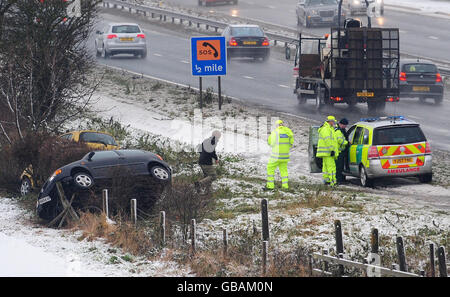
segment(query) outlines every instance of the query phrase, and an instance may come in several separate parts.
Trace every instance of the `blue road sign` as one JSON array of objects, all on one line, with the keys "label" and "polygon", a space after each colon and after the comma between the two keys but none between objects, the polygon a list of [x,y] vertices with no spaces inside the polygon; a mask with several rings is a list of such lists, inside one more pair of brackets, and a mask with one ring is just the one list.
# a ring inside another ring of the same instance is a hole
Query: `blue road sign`
[{"label": "blue road sign", "polygon": [[191,58],[192,76],[222,76],[226,74],[227,59],[225,41],[225,37],[218,36],[216,37],[191,37]]}]

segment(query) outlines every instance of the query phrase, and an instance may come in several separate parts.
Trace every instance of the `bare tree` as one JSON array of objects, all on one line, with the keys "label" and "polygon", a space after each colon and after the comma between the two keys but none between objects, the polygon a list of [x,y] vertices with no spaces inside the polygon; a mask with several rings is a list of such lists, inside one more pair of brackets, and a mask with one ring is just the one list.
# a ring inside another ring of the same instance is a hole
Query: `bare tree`
[{"label": "bare tree", "polygon": [[87,49],[86,42],[92,30],[96,15],[96,7],[100,0],[82,0],[81,16],[71,17],[66,13],[69,2],[61,0],[16,0],[18,1],[2,1],[0,5],[0,13],[3,6],[6,10],[6,2],[11,4],[3,15],[3,23],[0,42],[0,111],[0,134],[9,142],[13,141],[11,135],[24,139],[24,132],[31,132],[55,130],[68,121],[80,116],[89,103],[97,86],[98,81],[92,81],[89,77],[89,72],[93,64],[93,58]]}]

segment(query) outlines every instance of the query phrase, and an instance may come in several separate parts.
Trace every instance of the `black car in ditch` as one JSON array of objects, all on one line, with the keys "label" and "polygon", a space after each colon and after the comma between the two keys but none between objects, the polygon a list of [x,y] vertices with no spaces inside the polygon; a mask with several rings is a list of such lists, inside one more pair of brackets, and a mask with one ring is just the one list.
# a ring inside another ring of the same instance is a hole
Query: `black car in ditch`
[{"label": "black car in ditch", "polygon": [[56,170],[43,186],[39,194],[37,204],[37,213],[39,217],[46,220],[50,220],[56,217],[61,210],[61,205],[58,197],[57,182],[61,182],[65,195],[69,200],[73,193],[80,193],[93,188],[94,186],[107,185],[113,178],[120,177],[137,180],[142,177],[151,177],[156,185],[167,184],[171,183],[172,171],[170,167],[159,155],[143,150],[112,150],[108,151],[93,151],[88,153],[80,160],[64,166]]}]

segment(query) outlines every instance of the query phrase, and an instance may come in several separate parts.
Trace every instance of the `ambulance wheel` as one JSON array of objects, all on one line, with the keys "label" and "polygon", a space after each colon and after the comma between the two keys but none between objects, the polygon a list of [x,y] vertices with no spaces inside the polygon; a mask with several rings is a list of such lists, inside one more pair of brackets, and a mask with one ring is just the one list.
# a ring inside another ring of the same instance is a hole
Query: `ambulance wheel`
[{"label": "ambulance wheel", "polygon": [[419,177],[420,182],[423,183],[430,183],[432,180],[432,173],[427,174],[421,175]]},{"label": "ambulance wheel", "polygon": [[360,167],[360,180],[361,186],[366,187],[373,187],[373,179],[368,178],[366,170],[364,166],[362,164]]}]

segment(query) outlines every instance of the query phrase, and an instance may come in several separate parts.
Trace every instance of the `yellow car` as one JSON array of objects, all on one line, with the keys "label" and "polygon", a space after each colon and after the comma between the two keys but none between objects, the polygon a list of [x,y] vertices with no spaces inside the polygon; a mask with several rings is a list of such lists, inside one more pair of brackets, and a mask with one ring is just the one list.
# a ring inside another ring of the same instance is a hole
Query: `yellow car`
[{"label": "yellow car", "polygon": [[[82,142],[86,144],[90,149],[95,150],[111,150],[120,149],[119,145],[113,136],[108,133],[90,130],[82,130],[78,131],[67,132],[59,137],[63,139],[70,140],[76,142]],[[20,194],[23,196],[31,192],[35,188],[39,187],[39,180],[33,177],[33,170],[32,165],[29,165],[23,172],[20,177],[21,181],[20,190]]]}]

